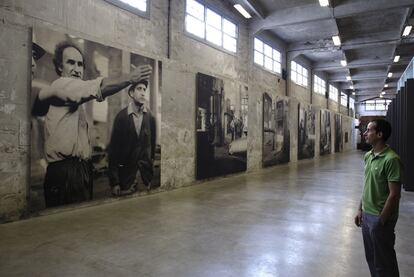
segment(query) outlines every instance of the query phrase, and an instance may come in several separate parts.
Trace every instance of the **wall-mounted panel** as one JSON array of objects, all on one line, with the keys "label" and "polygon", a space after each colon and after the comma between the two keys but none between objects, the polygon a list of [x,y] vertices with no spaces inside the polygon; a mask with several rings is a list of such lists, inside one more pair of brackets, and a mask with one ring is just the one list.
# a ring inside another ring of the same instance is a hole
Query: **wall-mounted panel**
[{"label": "wall-mounted panel", "polygon": [[[32,211],[52,207],[115,196],[116,197],[156,188],[160,186],[160,155],[161,93],[160,89],[161,63],[153,59],[104,45],[68,34],[57,32],[44,28],[33,28],[33,54],[35,58],[32,68],[32,110],[30,204]],[[102,101],[102,95],[109,95]]]},{"label": "wall-mounted panel", "polygon": [[315,153],[315,111],[313,110],[311,105],[305,104],[299,104],[298,129],[298,159],[304,159],[313,158]]},{"label": "wall-mounted panel", "polygon": [[246,170],[247,161],[248,109],[248,98],[247,89],[243,86],[233,86],[225,84],[223,80],[206,74],[197,73],[197,87],[196,140],[196,152],[197,160],[196,173],[197,179],[202,179],[244,171]]},{"label": "wall-mounted panel", "polygon": [[264,167],[279,164],[290,162],[290,142],[289,119],[289,101],[285,98],[277,96],[274,100],[269,94],[265,93],[263,95],[263,157],[262,162]]}]

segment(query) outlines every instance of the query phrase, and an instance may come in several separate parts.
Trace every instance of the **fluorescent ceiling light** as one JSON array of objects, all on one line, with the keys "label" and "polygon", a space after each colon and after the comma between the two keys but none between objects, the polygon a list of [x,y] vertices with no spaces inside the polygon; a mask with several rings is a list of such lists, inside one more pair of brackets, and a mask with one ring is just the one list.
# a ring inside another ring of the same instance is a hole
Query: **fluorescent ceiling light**
[{"label": "fluorescent ceiling light", "polygon": [[347,65],[347,61],[345,60],[341,60],[341,62],[340,62],[342,66],[346,66]]},{"label": "fluorescent ceiling light", "polygon": [[356,91],[352,92],[352,96],[353,95],[357,94],[354,92]]},{"label": "fluorescent ceiling light", "polygon": [[398,55],[397,54],[394,58],[394,62],[398,62],[400,60],[400,56]]},{"label": "fluorescent ceiling light", "polygon": [[329,0],[319,0],[320,5],[323,7],[329,6]]},{"label": "fluorescent ceiling light", "polygon": [[410,33],[412,29],[412,26],[411,25],[407,25],[404,29],[402,36],[408,36]]},{"label": "fluorescent ceiling light", "polygon": [[384,95],[380,94],[380,98],[383,98],[383,96]]},{"label": "fluorescent ceiling light", "polygon": [[349,81],[351,81],[351,76],[346,76],[346,79]]},{"label": "fluorescent ceiling light", "polygon": [[381,94],[384,95],[387,93],[384,91],[382,91]]},{"label": "fluorescent ceiling light", "polygon": [[393,75],[392,71],[391,73],[390,71],[387,76],[389,78],[391,78]]},{"label": "fluorescent ceiling light", "polygon": [[353,84],[352,86],[351,84],[350,89],[352,89],[353,91],[354,87]]},{"label": "fluorescent ceiling light", "polygon": [[389,88],[387,87],[390,85],[386,84],[384,86],[385,88]]},{"label": "fluorescent ceiling light", "polygon": [[249,19],[250,17],[251,19],[251,15],[239,4],[235,4],[234,7],[235,9],[239,11],[239,13],[241,13],[244,17]]},{"label": "fluorescent ceiling light", "polygon": [[336,36],[332,36],[332,38],[334,45],[339,46],[341,45],[341,41],[339,35],[334,35]]}]

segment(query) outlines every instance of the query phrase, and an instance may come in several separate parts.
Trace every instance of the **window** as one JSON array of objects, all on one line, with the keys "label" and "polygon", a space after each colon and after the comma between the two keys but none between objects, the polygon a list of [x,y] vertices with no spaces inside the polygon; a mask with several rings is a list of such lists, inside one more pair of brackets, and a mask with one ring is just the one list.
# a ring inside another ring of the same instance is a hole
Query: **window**
[{"label": "window", "polygon": [[308,70],[299,64],[293,61],[291,61],[291,80],[297,84],[302,86],[307,87],[308,83]]},{"label": "window", "polygon": [[368,111],[386,111],[388,108],[388,106],[391,102],[391,100],[382,99],[378,99],[376,100],[369,100],[365,101],[365,110]]},{"label": "window", "polygon": [[148,15],[148,0],[104,0],[106,1],[121,8],[129,11],[136,14],[146,16],[144,15]]},{"label": "window", "polygon": [[318,76],[314,75],[314,92],[323,95],[325,95],[326,91],[326,82],[320,78]]},{"label": "window", "polygon": [[331,85],[329,85],[329,97],[330,99],[335,101],[338,102],[338,89]]},{"label": "window", "polygon": [[277,73],[281,73],[281,53],[257,38],[255,38],[254,41],[254,62],[259,65],[273,72]]},{"label": "window", "polygon": [[236,25],[215,12],[205,7],[205,6],[194,0],[187,0],[185,26],[187,32],[199,38],[207,41],[217,46],[234,53],[237,53],[237,27]]},{"label": "window", "polygon": [[349,100],[349,108],[353,110],[355,110],[355,100],[354,99],[350,97]]},{"label": "window", "polygon": [[346,94],[342,92],[341,91],[341,96],[340,103],[341,105],[346,107],[347,105],[348,99],[346,98],[348,98]]}]

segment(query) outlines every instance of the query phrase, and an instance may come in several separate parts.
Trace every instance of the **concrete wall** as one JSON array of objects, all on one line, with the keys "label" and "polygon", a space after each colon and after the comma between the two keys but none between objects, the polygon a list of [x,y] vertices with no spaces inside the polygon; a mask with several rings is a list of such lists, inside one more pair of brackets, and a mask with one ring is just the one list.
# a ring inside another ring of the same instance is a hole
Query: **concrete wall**
[{"label": "concrete wall", "polygon": [[324,109],[327,109],[328,103],[326,98],[325,97],[325,96],[315,93],[312,93],[312,104],[316,106],[320,107]]},{"label": "concrete wall", "polygon": [[[152,58],[162,62],[161,149],[161,185],[163,189],[173,188],[195,183],[195,149],[196,75],[199,71],[222,79],[231,87],[247,86],[249,97],[248,172],[260,170],[262,161],[262,135],[263,131],[262,112],[263,93],[266,92],[273,96],[289,96],[291,162],[297,162],[298,103],[312,103],[311,92],[311,82],[312,76],[309,70],[307,89],[282,79],[280,75],[271,73],[253,63],[253,37],[249,37],[247,23],[231,9],[218,0],[207,0],[206,5],[238,24],[239,34],[237,54],[231,54],[210,46],[185,33],[184,22],[185,0],[171,0],[170,30],[168,22],[168,0],[150,0],[150,18],[140,17],[100,0],[5,0],[0,2],[0,66],[1,70],[0,113],[0,178],[0,222],[18,219],[25,214],[28,194],[30,165],[28,164],[30,139],[29,113],[30,81],[30,54],[31,27],[44,27]],[[317,114],[316,125],[315,158],[319,157],[320,114],[318,109],[327,107],[325,98],[314,95],[313,102]],[[285,46],[281,43],[265,37],[266,42],[278,49]],[[298,61],[307,68],[311,67],[306,61]],[[332,104],[328,104],[329,109],[336,111]],[[282,67],[286,69],[286,62],[282,62]],[[285,61],[283,51],[281,60]]]},{"label": "concrete wall", "polygon": [[28,112],[30,96],[29,92],[30,68],[28,57],[31,50],[29,49],[30,35],[29,30],[23,26],[4,23],[0,23],[0,81],[1,85],[0,94],[0,205],[0,222],[9,218],[14,219],[25,213],[27,204],[28,190],[28,172],[29,164],[28,160],[30,131],[30,122]]}]

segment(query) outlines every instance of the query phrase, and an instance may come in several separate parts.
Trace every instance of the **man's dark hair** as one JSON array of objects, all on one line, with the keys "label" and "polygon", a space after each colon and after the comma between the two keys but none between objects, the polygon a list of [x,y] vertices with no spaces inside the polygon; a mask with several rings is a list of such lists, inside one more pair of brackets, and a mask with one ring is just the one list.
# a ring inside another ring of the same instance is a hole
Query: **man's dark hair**
[{"label": "man's dark hair", "polygon": [[134,83],[130,86],[128,90],[128,94],[131,95],[130,93],[133,92],[138,84],[142,84],[145,85],[146,88],[148,88],[148,80],[144,79],[142,80],[137,81],[139,82]]},{"label": "man's dark hair", "polygon": [[391,134],[392,130],[391,124],[387,121],[383,119],[376,119],[371,122],[375,123],[375,129],[377,133],[380,132],[382,133],[382,137],[385,143],[386,140],[387,141]]},{"label": "man's dark hair", "polygon": [[62,64],[63,55],[63,51],[67,48],[73,47],[74,48],[79,51],[79,52],[82,56],[83,60],[83,68],[85,68],[85,61],[84,56],[82,52],[79,47],[74,44],[70,42],[65,41],[56,45],[53,61],[55,67],[55,71],[60,77],[62,73],[62,70],[60,69],[63,65]]}]

